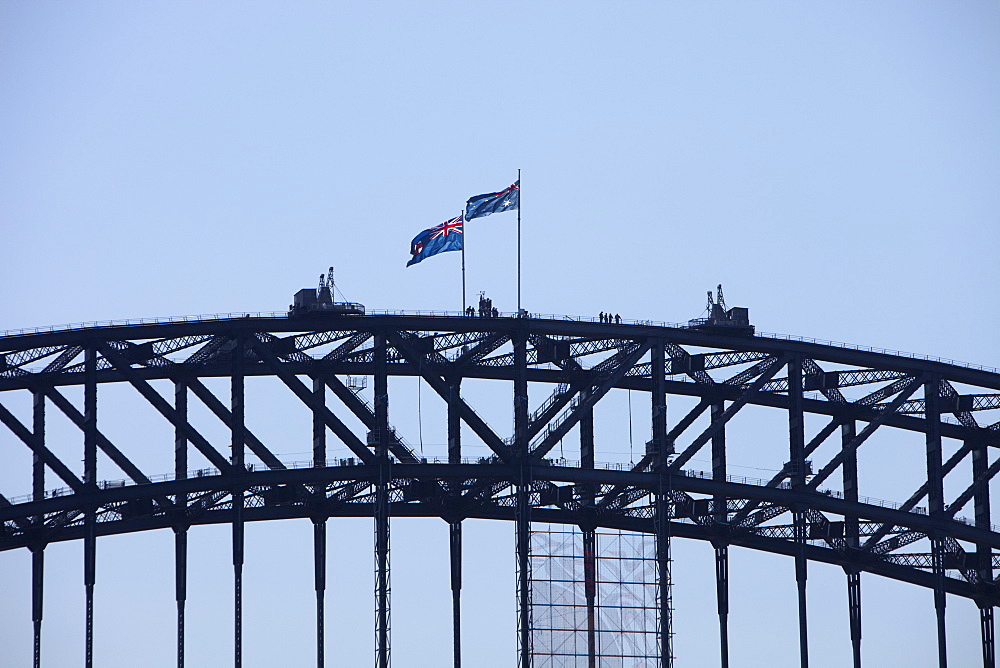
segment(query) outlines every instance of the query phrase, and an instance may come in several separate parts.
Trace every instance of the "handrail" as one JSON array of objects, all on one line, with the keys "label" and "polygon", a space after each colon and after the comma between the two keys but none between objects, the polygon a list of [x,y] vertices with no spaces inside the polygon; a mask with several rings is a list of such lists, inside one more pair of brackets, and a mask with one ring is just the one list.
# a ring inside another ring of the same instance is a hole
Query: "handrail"
[{"label": "handrail", "polygon": [[[726,482],[763,487],[771,486],[767,480],[735,475],[725,475]],[[895,510],[902,510],[902,504],[872,497],[858,496],[858,502],[867,505],[872,505]],[[97,487],[104,490],[128,487],[138,487],[143,485],[121,479],[98,481]],[[628,472],[633,470],[635,463],[613,462],[595,463],[595,468],[603,470]],[[215,467],[187,470],[185,479],[219,476],[223,473]],[[330,467],[362,466],[365,462],[355,457],[333,458]],[[682,468],[677,474],[684,477],[714,480],[714,473]],[[581,468],[580,462],[561,458],[541,460],[547,465],[560,467]],[[68,486],[44,491],[44,498],[48,499],[74,495],[74,490]],[[313,461],[297,460],[290,462],[282,462],[286,469],[303,469],[314,468]],[[447,457],[421,457],[420,465],[437,465],[454,463]],[[488,464],[497,463],[491,457],[462,457],[460,464]],[[149,476],[150,483],[169,482],[178,479],[175,474],[166,473]],[[33,494],[25,494],[9,499],[11,506],[33,502]],[[843,493],[836,490],[816,489],[817,494],[843,499]],[[247,472],[273,470],[262,464],[246,464]],[[965,517],[952,517],[953,521],[976,527],[975,522]],[[916,507],[907,512],[928,516],[927,508]],[[785,481],[778,485],[778,489],[791,489],[789,482]],[[990,525],[990,531],[1000,534],[1000,525]]]},{"label": "handrail", "polygon": [[[254,312],[244,311],[240,312],[97,321],[35,327],[0,331],[0,338],[30,334],[81,330],[105,327],[190,322],[232,320],[251,318],[288,318],[287,312]],[[752,338],[794,341],[934,362],[992,373],[1000,373],[1000,369],[983,365],[964,362],[936,356],[788,334],[765,332],[757,332]],[[369,310],[366,315],[343,315],[348,318],[364,318],[374,316],[406,316],[464,318],[489,320],[494,318],[467,315],[463,312],[438,310],[425,311],[387,310]],[[497,319],[525,317],[537,320],[544,320],[600,323],[599,318],[595,317],[536,313],[526,313],[520,316],[515,312],[502,312]],[[632,320],[622,319],[621,325],[660,327],[679,329],[690,329],[687,323],[646,320]]]}]

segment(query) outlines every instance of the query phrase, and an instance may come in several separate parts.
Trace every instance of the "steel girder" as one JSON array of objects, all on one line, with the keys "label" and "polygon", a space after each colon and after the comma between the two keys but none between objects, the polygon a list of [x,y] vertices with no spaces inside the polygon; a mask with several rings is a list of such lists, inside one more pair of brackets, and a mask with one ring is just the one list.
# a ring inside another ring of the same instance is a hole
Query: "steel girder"
[{"label": "steel girder", "polygon": [[[4,528],[0,549],[6,550],[83,538],[85,507],[95,508],[97,537],[173,526],[179,521],[188,526],[232,522],[234,489],[242,493],[245,521],[291,518],[371,516],[374,510],[379,466],[370,465],[252,471],[194,477],[137,486],[111,486],[87,493],[59,496],[0,509]],[[780,554],[795,554],[794,525],[738,527],[710,520],[715,515],[708,502],[713,494],[780,505],[809,504],[807,537],[810,558],[925,586],[931,565],[924,552],[902,554],[889,551],[866,552],[848,548],[842,539],[843,522],[831,523],[825,516],[860,517],[862,536],[888,522],[901,529],[895,535],[900,546],[948,528],[950,521],[875,505],[851,502],[832,496],[714,480],[690,475],[670,475],[673,504],[672,535],[742,545]],[[531,513],[538,521],[579,524],[653,532],[653,500],[660,476],[650,473],[538,465],[532,467]],[[390,515],[397,517],[440,517],[459,509],[463,518],[514,519],[518,467],[501,464],[393,464],[389,485]],[[597,500],[621,483],[644,494],[618,513],[588,513],[589,495],[596,490]],[[948,593],[1000,604],[995,583],[972,581],[958,574],[947,578]],[[981,542],[1000,552],[1000,535],[963,524],[953,535],[954,541]],[[462,491],[490,479],[502,488],[496,496],[465,505]],[[950,572],[995,567],[1000,564],[980,564],[971,553],[961,558],[956,551],[946,564]],[[185,494],[189,501],[182,515],[155,505],[155,497]],[[39,517],[43,521],[20,528],[14,527],[13,517]]]},{"label": "steel girder", "polygon": [[[989,524],[990,483],[1000,470],[1000,374],[992,371],[861,350],[764,337],[723,335],[676,328],[520,318],[328,315],[302,318],[244,318],[69,330],[0,337],[0,418],[10,442],[24,444],[35,460],[29,500],[0,496],[0,549],[39,548],[48,543],[146,529],[281,518],[350,515],[416,516],[516,518],[655,531],[654,493],[668,476],[669,535],[704,539],[839,564],[850,573],[868,571],[996,606],[1000,537]],[[244,407],[235,390],[229,408],[202,381],[211,378],[234,379],[274,377],[313,414],[317,444],[330,432],[357,458],[359,465],[326,466],[325,446],[312,469],[289,469],[243,422]],[[374,408],[339,376],[420,376],[448,406],[451,434],[461,421],[492,454],[477,464],[458,464],[462,445],[455,436],[449,464],[425,463],[388,422],[385,397],[376,397]],[[551,465],[551,449],[577,425],[592,425],[594,408],[613,390],[643,391],[653,396],[651,451],[623,471]],[[114,443],[98,429],[94,393],[106,383],[127,383],[174,429],[179,449],[192,445],[211,465],[192,475],[180,469],[166,482],[132,463],[134,443]],[[823,428],[796,436],[803,425],[791,419],[792,456],[767,483],[726,479],[725,466],[709,475],[684,468],[710,442],[714,461],[725,462],[725,429],[750,405],[825,417]],[[929,450],[926,477],[905,501],[890,507],[858,497],[857,452],[871,450],[871,435],[889,429],[926,434]],[[46,443],[43,418],[27,424],[14,408],[21,393],[30,394],[41,412],[50,402],[84,433],[84,471],[60,459]],[[509,435],[496,430],[457,389],[465,380],[503,380],[515,385],[517,428]],[[154,384],[164,380],[198,397],[233,435],[231,456],[194,427],[178,399],[172,406]],[[657,394],[698,399],[693,407],[669,424]],[[359,435],[327,405],[327,392],[368,431]],[[537,407],[522,406],[526,383],[548,390]],[[100,449],[119,471],[96,478],[95,454]],[[69,489],[44,491],[44,471],[52,471]],[[84,386],[85,404],[77,408],[61,388]],[[839,471],[844,477],[843,492],[820,489]],[[242,463],[244,446],[263,463],[260,471]],[[971,455],[974,474],[970,481],[954,478]],[[976,518],[971,522],[954,519],[971,503]],[[934,551],[905,552],[905,546],[923,541]],[[941,440],[959,445],[939,461]],[[815,476],[804,469],[807,457],[817,466]],[[960,494],[944,498],[945,481]],[[840,429],[842,441],[831,449],[831,438]],[[930,497],[930,514],[916,505]],[[775,523],[787,513],[794,524]]]}]

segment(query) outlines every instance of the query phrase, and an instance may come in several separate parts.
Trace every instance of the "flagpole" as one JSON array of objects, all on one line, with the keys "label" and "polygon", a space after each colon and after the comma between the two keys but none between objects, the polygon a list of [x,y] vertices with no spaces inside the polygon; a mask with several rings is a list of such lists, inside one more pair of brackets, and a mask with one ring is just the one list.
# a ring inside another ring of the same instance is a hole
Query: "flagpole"
[{"label": "flagpole", "polygon": [[465,246],[466,234],[464,230],[465,214],[464,208],[461,213],[462,227],[462,259],[461,263],[462,269],[462,297],[463,305],[462,310],[464,315],[467,307],[466,294],[466,281],[465,258]]},{"label": "flagpole", "polygon": [[521,170],[518,169],[518,193],[517,247],[517,301],[518,317],[521,313],[521,211],[520,200],[521,194],[520,190]]}]

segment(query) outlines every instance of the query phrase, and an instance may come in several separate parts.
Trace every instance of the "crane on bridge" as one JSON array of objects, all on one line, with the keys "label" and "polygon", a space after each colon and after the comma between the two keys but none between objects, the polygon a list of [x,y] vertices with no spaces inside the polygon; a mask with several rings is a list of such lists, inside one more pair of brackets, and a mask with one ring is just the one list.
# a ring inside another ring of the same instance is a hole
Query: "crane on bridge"
[{"label": "crane on bridge", "polygon": [[707,331],[745,335],[753,335],[755,330],[754,326],[750,324],[748,308],[742,307],[734,307],[727,310],[722,284],[718,284],[715,299],[711,290],[707,291],[707,317],[689,321],[689,327],[701,331]]},{"label": "crane on bridge", "polygon": [[365,306],[359,303],[347,302],[336,302],[335,297],[334,268],[331,266],[326,274],[320,273],[319,282],[317,289],[305,288],[295,293],[288,315],[296,316],[312,314],[365,315]]}]

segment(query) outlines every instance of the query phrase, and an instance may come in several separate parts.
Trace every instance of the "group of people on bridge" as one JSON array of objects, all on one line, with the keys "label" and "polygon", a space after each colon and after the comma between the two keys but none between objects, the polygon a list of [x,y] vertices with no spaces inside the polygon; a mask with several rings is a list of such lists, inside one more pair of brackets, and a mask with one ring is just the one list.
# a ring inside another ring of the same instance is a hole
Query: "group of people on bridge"
[{"label": "group of people on bridge", "polygon": [[[499,312],[497,308],[492,306],[492,300],[481,293],[479,300],[478,317],[499,317]],[[471,305],[465,309],[466,316],[473,317],[477,315],[477,310]]]},{"label": "group of people on bridge", "polygon": [[615,314],[613,315],[610,313],[601,312],[599,316],[602,323],[612,323],[619,324],[621,323],[621,319],[619,314]]}]

